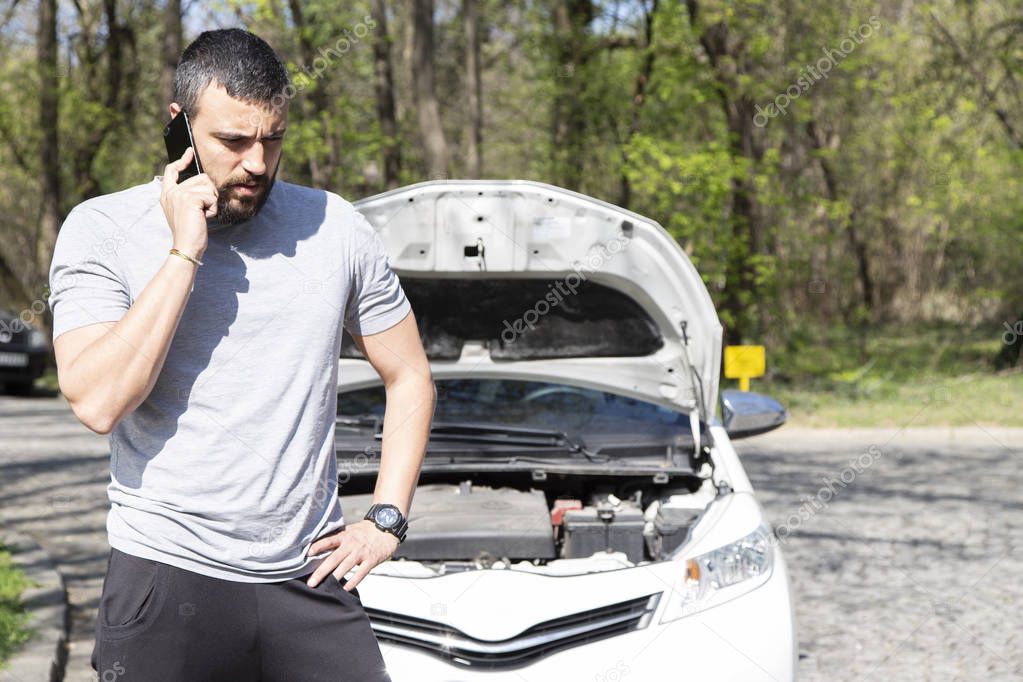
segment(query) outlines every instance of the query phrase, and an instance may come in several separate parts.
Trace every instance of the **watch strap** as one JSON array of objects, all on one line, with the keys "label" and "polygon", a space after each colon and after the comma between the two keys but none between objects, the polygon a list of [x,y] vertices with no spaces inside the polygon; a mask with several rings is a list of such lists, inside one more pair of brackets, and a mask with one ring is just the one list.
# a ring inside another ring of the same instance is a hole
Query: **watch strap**
[{"label": "watch strap", "polygon": [[[399,539],[399,544],[405,540],[408,527],[408,522],[400,510],[394,505],[383,503],[374,503],[368,510],[364,518],[373,522],[379,530],[390,533]],[[390,528],[383,526],[376,521],[375,515],[378,510],[384,507],[392,508],[397,513],[399,521],[395,528]]]}]

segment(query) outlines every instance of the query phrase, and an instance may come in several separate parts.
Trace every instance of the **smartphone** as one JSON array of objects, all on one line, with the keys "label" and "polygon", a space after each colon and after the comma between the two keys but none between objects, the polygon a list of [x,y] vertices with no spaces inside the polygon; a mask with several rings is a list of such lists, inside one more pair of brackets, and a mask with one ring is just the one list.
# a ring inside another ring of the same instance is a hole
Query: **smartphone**
[{"label": "smartphone", "polygon": [[178,178],[178,183],[203,172],[195,146],[191,128],[186,113],[182,111],[167,124],[164,130],[164,136],[169,162],[179,161],[188,147],[193,147],[193,158],[189,166],[180,172]]}]

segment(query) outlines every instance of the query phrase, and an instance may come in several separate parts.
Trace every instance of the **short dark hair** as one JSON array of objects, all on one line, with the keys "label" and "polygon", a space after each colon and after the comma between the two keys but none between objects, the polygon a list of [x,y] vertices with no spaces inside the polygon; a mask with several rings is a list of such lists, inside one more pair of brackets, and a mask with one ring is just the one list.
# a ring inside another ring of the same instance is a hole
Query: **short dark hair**
[{"label": "short dark hair", "polygon": [[214,81],[223,86],[229,96],[251,103],[272,103],[280,95],[282,104],[291,83],[287,68],[271,47],[263,39],[244,29],[231,28],[204,31],[185,49],[177,65],[174,84],[174,99],[188,115],[195,117],[200,94]]}]

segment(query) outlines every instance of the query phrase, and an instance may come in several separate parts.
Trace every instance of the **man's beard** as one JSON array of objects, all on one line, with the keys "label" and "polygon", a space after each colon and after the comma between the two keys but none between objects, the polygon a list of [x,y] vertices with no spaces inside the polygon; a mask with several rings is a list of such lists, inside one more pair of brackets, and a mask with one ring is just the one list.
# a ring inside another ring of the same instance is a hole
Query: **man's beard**
[{"label": "man's beard", "polygon": [[[223,224],[234,225],[250,219],[260,211],[268,199],[276,179],[277,167],[271,175],[233,179],[218,188],[217,214],[216,219]],[[257,193],[252,195],[242,195],[236,193],[235,186],[242,184],[256,184]]]}]

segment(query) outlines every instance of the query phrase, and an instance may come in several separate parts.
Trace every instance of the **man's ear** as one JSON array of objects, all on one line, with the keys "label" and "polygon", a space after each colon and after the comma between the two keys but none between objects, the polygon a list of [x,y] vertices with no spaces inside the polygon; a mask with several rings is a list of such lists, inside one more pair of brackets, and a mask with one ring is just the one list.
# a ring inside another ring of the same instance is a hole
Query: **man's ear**
[{"label": "man's ear", "polygon": [[172,118],[177,116],[177,115],[182,109],[180,105],[176,102],[172,102],[169,106],[169,112]]}]

